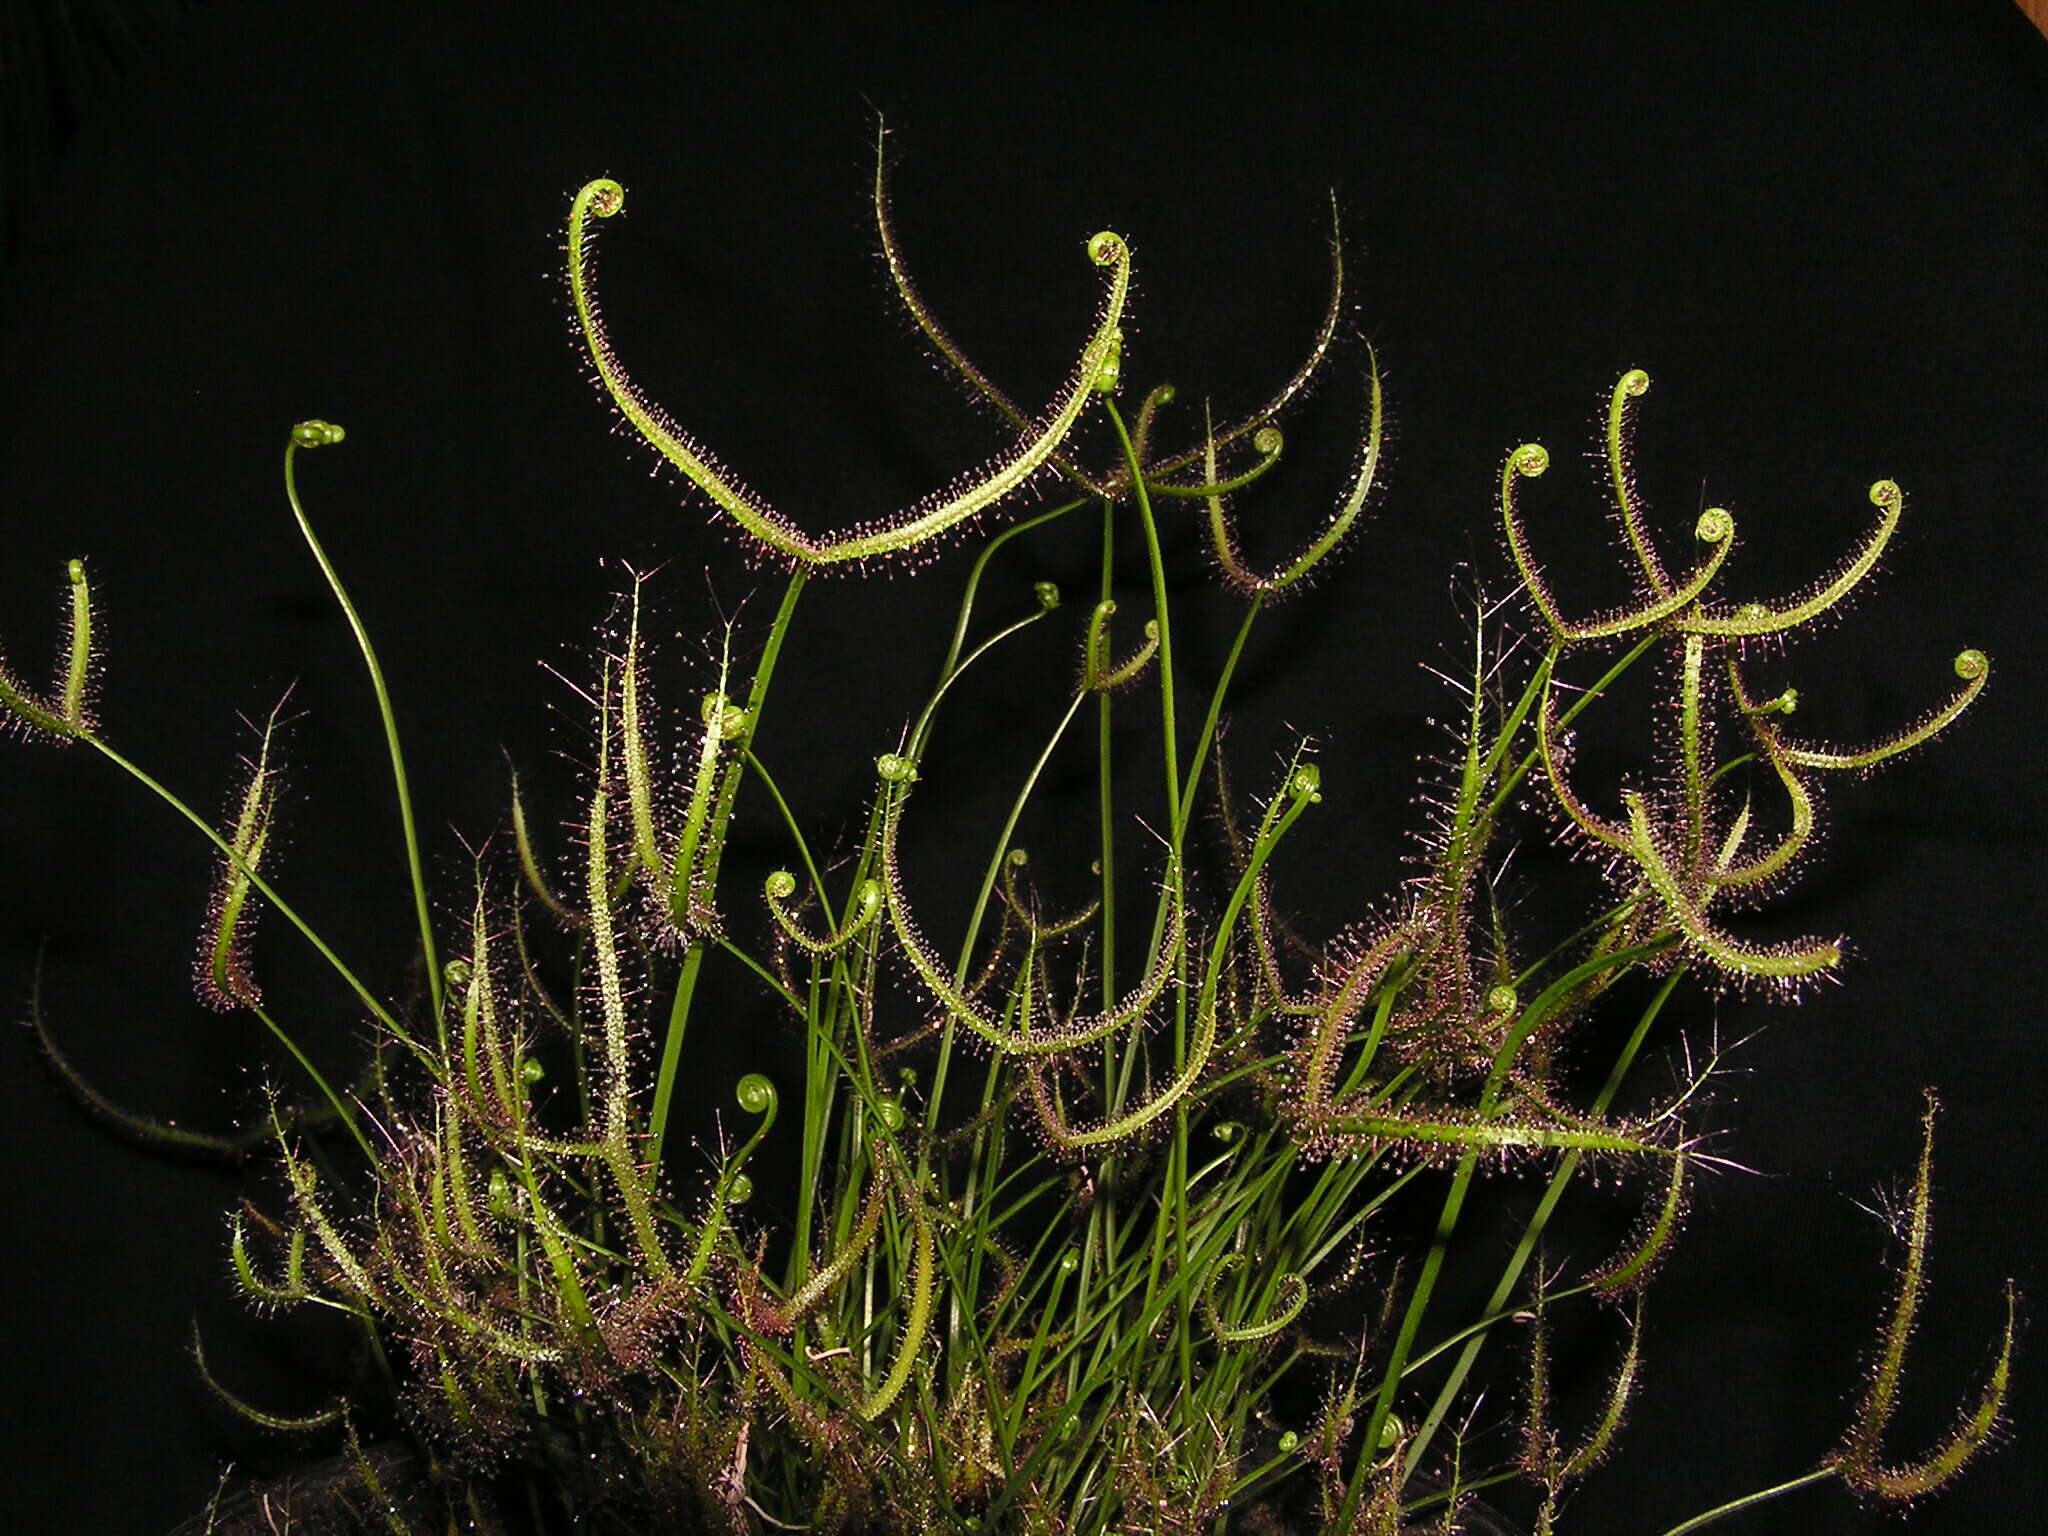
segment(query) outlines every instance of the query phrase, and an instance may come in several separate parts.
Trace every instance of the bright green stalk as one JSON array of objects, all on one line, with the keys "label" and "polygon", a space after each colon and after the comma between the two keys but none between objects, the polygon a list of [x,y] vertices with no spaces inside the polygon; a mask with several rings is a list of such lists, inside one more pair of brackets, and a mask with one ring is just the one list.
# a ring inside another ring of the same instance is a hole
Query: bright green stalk
[{"label": "bright green stalk", "polygon": [[1345,1521],[1354,1516],[1365,1487],[1370,1465],[1381,1444],[1382,1433],[1397,1394],[1454,1231],[1478,1166],[1479,1154],[1473,1150],[1460,1159],[1422,1266],[1410,1295],[1382,1381],[1365,1426],[1343,1506]]},{"label": "bright green stalk", "polygon": [[[1113,694],[1105,689],[1098,694],[1098,735],[1097,752],[1100,919],[1099,923],[1102,1005],[1105,1011],[1113,1008],[1116,1002],[1114,841],[1115,831],[1113,776]],[[1107,499],[1102,502],[1103,516],[1100,593],[1099,602],[1105,604],[1112,602],[1114,561],[1115,502]]]},{"label": "bright green stalk", "polygon": [[383,1165],[367,1139],[351,1106],[337,1093],[304,1053],[292,1036],[278,1024],[264,1008],[255,1003],[247,1003],[249,1008],[284,1046],[326,1099],[363,1153],[369,1166],[375,1170]]},{"label": "bright green stalk", "polygon": [[[1167,798],[1167,823],[1173,830],[1169,848],[1168,891],[1164,899],[1178,903],[1183,899],[1185,814],[1177,735],[1174,661],[1164,562],[1156,524],[1137,451],[1113,399],[1105,395],[1104,406],[1114,426],[1131,476],[1133,496],[1145,539],[1153,594],[1162,717],[1161,724]],[[1176,1103],[1167,1178],[1172,1200],[1170,1230],[1177,1268],[1185,1274],[1187,1261],[1185,1172],[1188,1160],[1186,1108]],[[1186,1068],[1188,1052],[1184,946],[1178,955],[1174,1021],[1174,1066],[1177,1072]],[[1193,1296],[1186,1287],[1181,1288],[1178,1330],[1183,1393],[1193,1380],[1192,1346]],[[1155,1276],[1164,1248],[1159,1247],[1153,1257]]]},{"label": "bright green stalk", "polygon": [[[1547,1225],[1578,1169],[1583,1154],[1573,1148],[1564,1152],[1500,1279],[1481,1312],[1486,1319],[1502,1317]],[[1468,1340],[1409,1446],[1406,1459],[1407,1474],[1413,1475],[1486,1342],[1487,1334],[1481,1329]],[[1686,972],[1681,965],[1667,977],[1644,1010],[1590,1110],[1595,1117],[1606,1113],[1661,1011]]]},{"label": "bright green stalk", "polygon": [[[1078,689],[1026,776],[1010,808],[976,898],[955,967],[953,983],[956,990],[964,985],[971,972],[973,949],[1003,861],[1009,851],[1010,840],[1044,770],[1090,692],[1085,688]],[[940,1043],[931,1089],[926,1106],[924,1147],[920,1150],[919,1177],[926,1167],[929,1147],[942,1100],[954,1038],[953,1021],[950,1015]]]},{"label": "bright green stalk", "polygon": [[[1408,1302],[1387,1367],[1367,1425],[1346,1502],[1347,1513],[1354,1511],[1372,1451],[1378,1447],[1382,1430],[1409,1365],[1409,1361],[1452,1235],[1477,1170],[1478,1152],[1467,1152],[1459,1161],[1439,1217],[1438,1226]],[[1482,1107],[1490,1109],[1500,1090],[1506,1064],[1534,1028],[1543,1008],[1562,997],[1595,962],[1589,962],[1546,990],[1530,1008],[1502,1051],[1483,1095]],[[1603,957],[1611,967],[1630,952]],[[1660,945],[1637,947],[1647,955],[1667,946]],[[1623,1054],[1632,1060],[1633,1045]]]},{"label": "bright green stalk", "polygon": [[1701,1513],[1664,1532],[1662,1536],[1683,1536],[1716,1523],[1728,1516],[1773,1500],[1802,1488],[1838,1477],[1838,1469],[1830,1463],[1818,1468],[1774,1486],[1759,1490]]},{"label": "bright green stalk", "polygon": [[[1098,696],[1097,758],[1101,969],[1104,1012],[1114,1009],[1116,1001],[1116,892],[1114,847],[1116,825],[1113,774],[1113,694],[1105,689]],[[1113,1250],[1117,1241],[1118,1205],[1113,1193],[1098,1200],[1091,1208],[1080,1254],[1074,1304],[1077,1317],[1086,1305],[1092,1289],[1095,1252]],[[1101,504],[1103,513],[1100,564],[1100,603],[1111,603],[1114,586],[1116,501],[1105,497]],[[1112,1049],[1103,1050],[1102,1089],[1105,1105],[1112,1114],[1121,1108],[1122,1099],[1117,1090],[1117,1055]],[[1104,1154],[1100,1169],[1106,1181],[1116,1161],[1113,1149]],[[1077,1386],[1077,1376],[1069,1375],[1069,1393]]]},{"label": "bright green stalk", "polygon": [[[674,1087],[695,990],[708,942],[701,936],[692,940],[686,949],[673,996],[650,1111],[647,1155],[651,1166],[658,1170],[671,1111]],[[791,575],[752,681],[745,709],[750,743],[755,739],[780,652],[808,577],[801,567]],[[707,848],[723,849],[734,796],[722,793],[704,840]],[[707,903],[715,896],[716,859],[707,861],[702,897]],[[743,764],[736,762],[729,771],[729,780],[735,779]]]},{"label": "bright green stalk", "polygon": [[308,421],[294,428],[284,456],[284,477],[288,501],[300,529],[350,625],[369,674],[384,730],[400,814],[430,1003],[444,1046],[443,981],[437,957],[407,774],[391,701],[381,666],[364,624],[303,509],[295,483],[295,458],[300,449],[320,447],[342,441],[343,429],[324,422]]},{"label": "bright green stalk", "polygon": [[[1188,782],[1191,787],[1200,781],[1209,752],[1213,748],[1227,696],[1253,626],[1263,610],[1264,595],[1255,595],[1249,602],[1217,679],[1188,768]],[[1195,799],[1191,793],[1175,831],[1175,846],[1183,846]]]},{"label": "bright green stalk", "polygon": [[941,690],[955,676],[978,591],[989,563],[997,552],[1012,539],[1062,517],[1087,504],[1086,499],[1069,501],[1007,527],[989,539],[970,568],[948,650],[939,672]]},{"label": "bright green stalk", "polygon": [[[1163,744],[1168,808],[1168,824],[1178,831],[1182,826],[1182,781],[1177,744],[1173,658],[1164,562],[1156,523],[1143,477],[1136,468],[1135,447],[1113,399],[1105,395],[1103,405],[1115,428],[1128,464],[1133,465],[1133,494],[1146,542],[1158,636],[1157,662],[1160,678]],[[1177,862],[1180,848],[1177,840],[1171,849]]]}]

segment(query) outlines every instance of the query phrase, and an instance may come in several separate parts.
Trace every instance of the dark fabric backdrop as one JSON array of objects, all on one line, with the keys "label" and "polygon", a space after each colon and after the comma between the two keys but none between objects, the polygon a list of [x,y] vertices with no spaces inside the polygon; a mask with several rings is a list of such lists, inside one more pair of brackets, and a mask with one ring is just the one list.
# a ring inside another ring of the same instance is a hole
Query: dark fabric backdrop
[{"label": "dark fabric backdrop", "polygon": [[[1737,579],[1766,596],[1818,574],[1868,526],[1867,483],[1895,476],[1914,500],[1878,590],[1787,662],[1819,730],[1866,736],[1944,697],[1957,648],[1993,653],[1992,688],[1950,741],[1832,797],[1828,849],[1779,922],[1854,936],[1844,980],[1793,1008],[1696,997],[1681,1010],[1695,1048],[1747,1036],[1706,1120],[1746,1173],[1711,1179],[1649,1318],[1645,1395],[1620,1452],[1570,1512],[1583,1536],[1632,1536],[1812,1464],[1844,1424],[1897,1253],[1869,1210],[1911,1171],[1922,1086],[1943,1091],[1934,1281],[1895,1451],[1914,1455],[1986,1365],[2005,1275],[2040,1297],[2041,930],[2044,520],[2048,488],[2048,46],[2006,2],[1475,6],[1244,7],[1228,22],[1172,7],[885,9],[821,18],[777,5],[335,6],[214,1],[165,31],[75,139],[22,228],[0,303],[0,644],[32,678],[47,664],[68,556],[89,558],[104,619],[106,733],[205,810],[223,803],[255,719],[292,685],[291,790],[279,876],[378,986],[404,987],[408,901],[376,720],[348,636],[284,510],[277,469],[286,426],[315,413],[345,422],[348,444],[303,461],[307,497],[381,647],[404,723],[433,870],[459,905],[469,841],[502,825],[507,754],[540,794],[572,792],[576,701],[536,660],[578,676],[627,563],[650,568],[685,700],[707,675],[698,637],[735,605],[757,635],[776,589],[609,425],[567,336],[555,269],[567,196],[601,172],[630,188],[628,216],[606,232],[608,315],[642,381],[774,499],[815,529],[897,506],[1004,440],[933,373],[890,306],[865,208],[876,108],[889,117],[902,238],[952,330],[1025,401],[1052,393],[1095,294],[1078,242],[1106,224],[1130,235],[1141,275],[1126,374],[1181,385],[1180,432],[1205,394],[1242,408],[1286,372],[1321,308],[1331,189],[1348,239],[1355,321],[1384,359],[1395,434],[1371,527],[1312,596],[1277,615],[1253,664],[1232,750],[1256,775],[1292,726],[1321,740],[1328,802],[1290,878],[1318,932],[1387,899],[1401,877],[1409,777],[1449,699],[1417,664],[1456,654],[1460,563],[1505,586],[1490,502],[1504,451],[1538,437],[1555,456],[1539,500],[1567,590],[1602,600],[1598,468],[1583,458],[1614,377],[1647,368],[1639,472],[1675,539],[1709,501],[1743,520]],[[223,1376],[287,1410],[320,1400],[333,1335],[245,1317],[226,1274],[223,1215],[242,1186],[234,1173],[148,1157],[108,1136],[54,1088],[25,1029],[3,1042],[0,1173],[11,1286],[3,1424],[9,1529],[157,1532],[203,1504],[222,1456],[258,1468],[288,1454],[210,1405],[186,1353],[195,1319]],[[0,995],[22,1016],[40,950],[51,1028],[107,1095],[138,1110],[216,1127],[250,1106],[272,1059],[252,1021],[202,1013],[184,985],[209,859],[190,834],[95,759],[8,742],[0,753]],[[806,777],[799,809],[830,835],[931,674],[966,560],[956,551],[921,573],[832,583],[809,597],[763,748]],[[2046,1502],[2039,1331],[2023,1340],[2013,1445],[1902,1528],[1929,1533],[2023,1531]],[[348,1063],[361,1022],[274,919],[259,966],[322,1062]],[[1312,518],[1343,466],[1358,400],[1340,380],[1302,422],[1295,502]],[[1832,1489],[1759,1511],[1732,1531],[1864,1532],[1884,1525]],[[761,1053],[738,997],[729,1027],[702,1026],[704,1096]],[[961,707],[955,749],[1039,723],[1023,693]],[[1068,685],[1059,647],[1043,653],[1048,700]],[[985,827],[989,794],[963,787],[953,804]],[[1087,556],[1044,557],[1083,590]],[[1222,606],[1186,642],[1214,650]],[[945,847],[915,856],[944,889]]]}]

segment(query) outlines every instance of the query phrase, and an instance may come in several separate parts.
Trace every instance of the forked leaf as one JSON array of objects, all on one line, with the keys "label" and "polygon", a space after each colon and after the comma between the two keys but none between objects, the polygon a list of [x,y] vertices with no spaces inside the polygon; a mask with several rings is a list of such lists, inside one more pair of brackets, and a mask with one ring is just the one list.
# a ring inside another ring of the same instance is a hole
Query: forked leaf
[{"label": "forked leaf", "polygon": [[1830,1463],[1851,1489],[1882,1502],[1903,1503],[1932,1493],[1953,1479],[1996,1437],[2008,1391],[2017,1312],[2016,1292],[2010,1281],[2006,1288],[2007,1315],[1998,1354],[1976,1403],[1965,1405],[1953,1430],[1927,1454],[1909,1463],[1885,1465],[1881,1442],[1896,1410],[1908,1346],[1925,1289],[1932,1206],[1931,1184],[1933,1136],[1938,1104],[1931,1090],[1926,1096],[1921,1153],[1907,1207],[1906,1254],[1865,1395],[1847,1437]]}]

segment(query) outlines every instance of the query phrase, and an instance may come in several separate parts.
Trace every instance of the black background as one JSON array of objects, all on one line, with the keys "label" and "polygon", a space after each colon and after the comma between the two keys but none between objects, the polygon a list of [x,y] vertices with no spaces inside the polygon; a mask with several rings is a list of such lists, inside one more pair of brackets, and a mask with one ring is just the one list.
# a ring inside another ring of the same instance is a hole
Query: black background
[{"label": "black background", "polygon": [[[1851,5],[1354,7],[1339,21],[1269,6],[1221,22],[1139,5],[836,16],[603,2],[537,21],[500,6],[208,4],[162,38],[75,142],[19,234],[0,307],[0,636],[10,663],[40,679],[72,554],[89,558],[105,628],[105,734],[205,810],[224,803],[253,718],[294,686],[284,884],[378,987],[403,989],[409,907],[379,734],[350,640],[284,510],[276,465],[291,421],[331,415],[350,441],[302,461],[301,486],[380,646],[405,728],[432,867],[452,908],[466,901],[464,848],[501,824],[505,757],[566,808],[583,736],[572,693],[535,660],[579,678],[624,566],[653,567],[680,702],[704,687],[715,602],[761,633],[778,588],[615,436],[568,339],[554,269],[568,195],[597,173],[628,185],[601,274],[615,337],[644,386],[807,527],[840,526],[905,502],[1005,440],[932,372],[891,309],[865,206],[876,108],[889,117],[900,233],[953,333],[1026,402],[1052,395],[1095,297],[1079,241],[1106,224],[1131,237],[1140,281],[1125,376],[1240,409],[1285,374],[1321,309],[1330,189],[1343,210],[1357,322],[1383,357],[1396,432],[1371,528],[1314,594],[1273,619],[1251,669],[1232,750],[1257,775],[1293,726],[1322,742],[1327,802],[1290,875],[1317,932],[1382,902],[1399,878],[1412,762],[1451,701],[1422,669],[1457,646],[1461,562],[1503,586],[1490,497],[1505,450],[1541,438],[1555,465],[1529,503],[1580,601],[1607,601],[1591,440],[1612,379],[1648,368],[1638,470],[1665,527],[1681,534],[1704,500],[1734,508],[1745,540],[1731,580],[1768,596],[1820,572],[1868,526],[1867,483],[1895,476],[1913,503],[1878,589],[1786,663],[1818,731],[1856,740],[1943,697],[1960,646],[1993,654],[1992,688],[1949,742],[1832,796],[1832,837],[1781,931],[1847,931],[1857,958],[1796,1010],[1694,998],[1691,1039],[1746,1037],[1708,1119],[1749,1174],[1713,1180],[1649,1317],[1647,1392],[1618,1457],[1573,1506],[1571,1530],[1632,1536],[1812,1464],[1844,1424],[1896,1251],[1868,1210],[1910,1171],[1922,1085],[1943,1091],[1933,1283],[1894,1453],[1915,1455],[1986,1365],[2005,1275],[2039,1297],[2040,931],[2043,517],[2048,495],[2048,45],[2004,2]],[[153,1532],[201,1506],[222,1454],[254,1466],[281,1454],[210,1405],[185,1353],[195,1317],[236,1385],[284,1409],[319,1400],[322,1339],[244,1317],[226,1276],[222,1222],[236,1176],[138,1154],[86,1119],[52,1086],[24,1029],[5,1040],[0,1152],[10,1273],[4,1436],[11,1529]],[[0,755],[0,992],[23,1014],[40,945],[51,1027],[108,1095],[139,1110],[212,1126],[247,1108],[268,1056],[252,1021],[202,1013],[184,986],[210,865],[194,837],[93,757],[10,743]],[[829,839],[936,665],[965,557],[928,571],[813,586],[762,744]],[[2019,1362],[2013,1443],[1905,1529],[2022,1531],[2043,1504],[2038,1336]],[[259,958],[268,987],[324,1062],[345,1065],[361,1023],[274,919]],[[1038,732],[1067,685],[1068,631],[1026,656],[1039,687],[964,705],[939,750]],[[1287,505],[1312,519],[1345,462],[1356,390],[1338,383],[1303,420]],[[1882,1523],[1826,1488],[1727,1528],[1852,1533]],[[738,1012],[700,1028],[704,1101],[763,1050]],[[962,785],[949,799],[980,849],[996,791]],[[1187,623],[1190,655],[1225,635],[1222,603]],[[946,888],[946,847],[929,831],[912,863]],[[1086,582],[1086,540],[1044,568]]]}]

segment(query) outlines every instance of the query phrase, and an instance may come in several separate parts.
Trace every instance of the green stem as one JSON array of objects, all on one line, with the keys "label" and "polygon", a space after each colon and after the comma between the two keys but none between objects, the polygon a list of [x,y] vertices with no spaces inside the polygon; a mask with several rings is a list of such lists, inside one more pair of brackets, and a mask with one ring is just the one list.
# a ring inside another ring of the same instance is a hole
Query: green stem
[{"label": "green stem", "polygon": [[941,686],[951,679],[963,647],[978,589],[992,557],[1008,541],[1088,504],[1086,500],[1074,500],[1007,527],[988,541],[970,570],[947,655],[940,670]]},{"label": "green stem", "polygon": [[1779,1484],[1759,1490],[1701,1513],[1664,1532],[1662,1536],[1685,1536],[1727,1516],[1770,1501],[1793,1491],[1835,1478],[1839,1470],[1831,1463],[1827,1463],[1809,1472]]},{"label": "green stem", "polygon": [[[1110,1011],[1116,1004],[1114,845],[1115,824],[1112,756],[1113,693],[1105,689],[1098,696],[1098,748],[1097,761],[1099,824],[1099,863],[1101,970],[1103,1008]],[[1112,602],[1114,561],[1114,502],[1106,499],[1101,503],[1104,511],[1100,602]],[[1105,1093],[1110,1089],[1105,1076]]]},{"label": "green stem", "polygon": [[1479,1153],[1469,1151],[1460,1161],[1447,1196],[1429,1250],[1411,1295],[1372,1411],[1367,1422],[1345,1501],[1345,1518],[1354,1514],[1366,1483],[1366,1470],[1380,1445],[1382,1433],[1402,1381],[1449,1244],[1477,1169]]},{"label": "green stem", "polygon": [[[996,881],[1015,830],[1045,768],[1076,717],[1089,692],[1079,688],[1026,777],[1010,809],[998,839],[995,853],[986,868],[956,963],[953,980],[956,988],[963,987],[971,971],[973,950]],[[926,1169],[948,1072],[954,1034],[950,1017],[939,1048],[925,1114],[925,1140],[920,1152],[918,1175],[920,1181]]]},{"label": "green stem", "polygon": [[[1192,786],[1198,784],[1219,727],[1224,703],[1253,626],[1263,609],[1264,597],[1260,594],[1250,601],[1217,680],[1188,768],[1188,783]],[[1183,846],[1187,828],[1187,822],[1192,813],[1193,799],[1192,794],[1175,829],[1175,847]]]},{"label": "green stem", "polygon": [[[1557,1206],[1576,1173],[1581,1160],[1579,1149],[1566,1150],[1482,1313],[1487,1321],[1472,1330],[1405,1456],[1406,1473],[1411,1475],[1417,1468],[1489,1336],[1490,1325],[1508,1314],[1508,1302]],[[1644,1010],[1589,1112],[1594,1119],[1607,1112],[1657,1017],[1686,971],[1681,965],[1668,976]]]},{"label": "green stem", "polygon": [[[1168,803],[1168,824],[1178,831],[1182,826],[1182,782],[1177,745],[1173,655],[1164,563],[1157,528],[1142,475],[1134,469],[1133,494],[1146,541],[1158,635],[1156,662],[1159,669],[1162,707],[1162,728]],[[1135,465],[1135,450],[1125,425],[1111,398],[1104,396],[1104,406],[1116,430],[1128,463]],[[1180,849],[1177,841],[1172,851],[1177,862]]]},{"label": "green stem", "polygon": [[[688,1020],[709,939],[701,936],[691,941],[684,955],[671,1005],[651,1108],[647,1153],[650,1166],[659,1169]],[[761,715],[781,650],[808,577],[801,567],[791,575],[752,682],[746,707],[748,744],[757,738]],[[705,846],[722,849],[734,801],[733,795],[721,794],[712,824],[705,833]],[[716,863],[707,872],[706,903],[715,897]],[[737,773],[743,764],[735,764],[733,772]]]},{"label": "green stem", "polygon": [[254,1003],[248,1005],[266,1027],[284,1046],[326,1099],[363,1152],[368,1166],[375,1170],[381,1166],[377,1155],[366,1138],[350,1105],[341,1098],[310,1060],[291,1035],[280,1026],[264,1008]]},{"label": "green stem", "polygon": [[[1115,428],[1131,477],[1134,498],[1146,544],[1157,628],[1156,663],[1159,669],[1168,825],[1173,833],[1169,853],[1168,890],[1162,894],[1161,916],[1168,901],[1179,903],[1184,876],[1182,855],[1185,826],[1182,779],[1178,751],[1174,661],[1163,555],[1156,523],[1136,449],[1112,398],[1104,396],[1104,407]],[[1172,1192],[1170,1227],[1177,1269],[1185,1276],[1187,1266],[1187,1205],[1184,1172],[1188,1165],[1186,1108],[1176,1103],[1169,1161],[1169,1186]],[[1193,1380],[1192,1345],[1193,1301],[1189,1288],[1182,1286],[1177,1328],[1183,1396]],[[1174,1066],[1177,1073],[1186,1066],[1188,1046],[1185,974],[1185,948],[1176,959],[1181,985],[1175,988]]]},{"label": "green stem", "polygon": [[336,570],[322,546],[301,503],[295,481],[295,459],[301,445],[295,437],[287,446],[284,463],[284,478],[288,500],[299,527],[349,623],[365,663],[377,701],[392,768],[414,898],[431,1007],[445,1047],[445,1022],[443,1018],[443,979],[437,957],[408,778],[392,705],[381,666],[367,631]]}]

